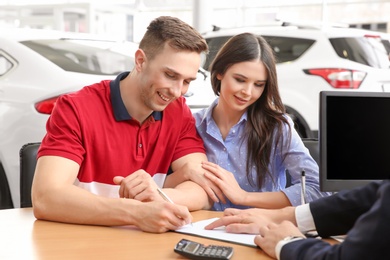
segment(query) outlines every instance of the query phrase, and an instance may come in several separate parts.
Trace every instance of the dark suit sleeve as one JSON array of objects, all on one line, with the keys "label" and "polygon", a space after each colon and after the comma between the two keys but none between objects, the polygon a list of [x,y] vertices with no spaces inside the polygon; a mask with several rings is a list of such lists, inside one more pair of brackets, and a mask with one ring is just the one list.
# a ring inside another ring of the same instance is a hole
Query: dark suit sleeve
[{"label": "dark suit sleeve", "polygon": [[377,191],[381,184],[380,182],[373,182],[367,185],[347,191],[342,191],[332,196],[317,200],[310,203],[310,208],[318,234],[322,237],[327,237],[331,235],[344,235],[349,231],[360,216],[370,210],[370,209],[377,199]]},{"label": "dark suit sleeve", "polygon": [[[362,214],[356,221],[348,233],[344,242],[336,245],[330,245],[322,240],[312,239],[307,239],[295,241],[287,244],[282,248],[281,252],[280,259],[309,259],[313,260],[322,259],[343,259],[347,260],[352,259],[390,259],[389,241],[390,241],[390,181],[384,181],[381,185],[375,184],[371,184],[366,188],[376,190],[375,195],[375,201],[372,205],[369,210]],[[330,222],[329,225],[336,224],[337,220]],[[364,193],[365,188],[360,190]],[[352,215],[350,218],[353,219]]]}]

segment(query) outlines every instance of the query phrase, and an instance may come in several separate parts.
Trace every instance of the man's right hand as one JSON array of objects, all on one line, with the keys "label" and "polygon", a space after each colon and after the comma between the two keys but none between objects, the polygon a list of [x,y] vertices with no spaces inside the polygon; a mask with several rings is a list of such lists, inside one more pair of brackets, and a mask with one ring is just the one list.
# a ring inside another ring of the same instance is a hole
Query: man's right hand
[{"label": "man's right hand", "polygon": [[192,217],[187,207],[178,205],[163,201],[153,201],[151,202],[147,202],[141,203],[134,207],[134,214],[135,222],[140,229],[146,232],[158,233],[162,233],[170,230],[174,230],[192,222]]}]

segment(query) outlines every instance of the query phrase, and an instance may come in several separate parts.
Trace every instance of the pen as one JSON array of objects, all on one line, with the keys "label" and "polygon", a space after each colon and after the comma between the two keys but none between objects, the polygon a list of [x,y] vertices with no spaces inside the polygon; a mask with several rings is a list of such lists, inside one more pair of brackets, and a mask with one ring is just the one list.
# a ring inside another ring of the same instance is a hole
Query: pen
[{"label": "pen", "polygon": [[157,188],[157,190],[159,193],[163,198],[165,200],[173,204],[175,203],[159,188]]},{"label": "pen", "polygon": [[[157,188],[157,190],[161,197],[165,200],[172,204],[174,204],[174,203],[163,191],[159,188]],[[192,227],[192,222],[190,223],[191,225]]]},{"label": "pen", "polygon": [[301,173],[301,203],[302,205],[306,203],[306,198],[305,200],[306,194],[305,179],[305,173],[304,169]]}]

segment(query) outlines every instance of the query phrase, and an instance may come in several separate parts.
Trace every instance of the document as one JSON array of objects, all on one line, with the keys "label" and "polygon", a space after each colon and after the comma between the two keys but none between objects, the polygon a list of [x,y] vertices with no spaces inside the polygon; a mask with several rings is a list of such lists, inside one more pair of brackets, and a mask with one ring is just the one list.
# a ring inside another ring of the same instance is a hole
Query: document
[{"label": "document", "polygon": [[254,242],[255,235],[251,234],[238,234],[228,233],[225,231],[225,227],[221,227],[211,230],[205,230],[204,227],[210,223],[218,219],[219,218],[213,218],[204,220],[200,221],[191,223],[193,224],[188,224],[174,231],[175,232],[198,236],[213,239],[222,241],[235,243],[239,244],[254,247],[258,247]]}]

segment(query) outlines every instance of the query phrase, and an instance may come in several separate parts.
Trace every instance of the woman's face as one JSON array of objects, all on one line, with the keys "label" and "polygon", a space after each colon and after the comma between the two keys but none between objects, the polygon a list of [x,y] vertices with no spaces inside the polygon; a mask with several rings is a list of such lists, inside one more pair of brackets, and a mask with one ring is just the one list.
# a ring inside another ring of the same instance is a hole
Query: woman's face
[{"label": "woman's face", "polygon": [[243,112],[258,99],[259,99],[263,92],[267,81],[267,71],[262,61],[255,60],[253,61],[241,62],[233,65],[226,71],[224,75],[218,75],[217,77],[221,82],[220,99],[219,103],[223,102],[225,107],[237,112]]}]

